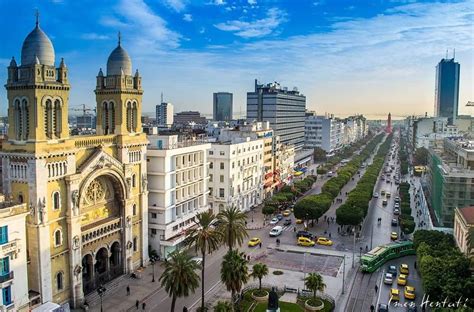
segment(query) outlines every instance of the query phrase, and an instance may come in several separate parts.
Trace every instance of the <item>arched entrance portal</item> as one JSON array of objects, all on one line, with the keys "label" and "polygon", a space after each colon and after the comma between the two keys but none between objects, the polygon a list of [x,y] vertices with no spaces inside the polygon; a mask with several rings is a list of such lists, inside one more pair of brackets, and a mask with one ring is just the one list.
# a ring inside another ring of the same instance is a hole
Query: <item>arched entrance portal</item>
[{"label": "arched entrance portal", "polygon": [[87,180],[81,188],[79,201],[80,205],[82,240],[82,252],[83,282],[82,280],[84,294],[90,293],[100,285],[105,283],[123,274],[125,265],[123,247],[121,242],[125,241],[126,222],[125,221],[125,196],[126,188],[123,179],[112,172],[106,172],[106,173],[96,176]]}]

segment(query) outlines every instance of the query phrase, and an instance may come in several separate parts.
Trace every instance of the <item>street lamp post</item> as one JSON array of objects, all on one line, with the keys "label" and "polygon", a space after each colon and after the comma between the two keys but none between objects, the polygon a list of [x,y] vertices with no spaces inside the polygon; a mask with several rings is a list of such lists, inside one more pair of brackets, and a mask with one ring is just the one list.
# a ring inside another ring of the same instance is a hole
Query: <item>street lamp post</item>
[{"label": "street lamp post", "polygon": [[342,288],[342,294],[344,294],[345,280],[345,253],[343,256],[343,274],[342,285],[343,283]]},{"label": "street lamp post", "polygon": [[101,286],[98,287],[97,292],[100,298],[100,311],[103,312],[103,303],[102,298],[106,291],[106,288],[101,285]]},{"label": "street lamp post", "polygon": [[352,261],[352,267],[353,269],[355,265],[354,263],[355,259],[354,261],[355,257],[355,239],[356,241],[355,236],[356,235],[355,226],[353,229],[353,237],[354,235],[353,242],[353,246]]},{"label": "street lamp post", "polygon": [[152,282],[155,282],[155,271],[154,266],[155,268],[155,263],[157,259],[155,255],[154,255],[150,257],[150,261],[152,265]]}]

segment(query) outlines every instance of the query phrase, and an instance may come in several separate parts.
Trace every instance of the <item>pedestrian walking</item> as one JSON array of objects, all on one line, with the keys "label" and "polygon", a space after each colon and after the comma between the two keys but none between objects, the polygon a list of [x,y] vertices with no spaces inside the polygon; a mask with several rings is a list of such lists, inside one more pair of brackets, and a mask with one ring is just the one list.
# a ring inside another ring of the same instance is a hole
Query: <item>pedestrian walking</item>
[{"label": "pedestrian walking", "polygon": [[377,294],[378,290],[378,285],[375,285],[375,291]]},{"label": "pedestrian walking", "polygon": [[370,307],[370,311],[373,312],[375,311],[375,306],[372,304]]},{"label": "pedestrian walking", "polygon": [[415,260],[414,265],[415,270],[417,267],[417,262]]},{"label": "pedestrian walking", "polygon": [[325,214],[324,217],[325,222],[327,217]]},{"label": "pedestrian walking", "polygon": [[130,289],[129,285],[127,285],[126,290],[127,296],[131,295],[130,294]]},{"label": "pedestrian walking", "polygon": [[136,300],[136,301],[135,305],[137,310],[139,309],[139,300]]},{"label": "pedestrian walking", "polygon": [[329,238],[331,238],[331,233],[329,231],[329,235],[328,233]]},{"label": "pedestrian walking", "polygon": [[183,307],[183,312],[188,312],[188,310],[186,306]]},{"label": "pedestrian walking", "polygon": [[144,301],[142,304],[142,309],[144,312],[146,308],[146,304]]},{"label": "pedestrian walking", "polygon": [[260,241],[259,246],[260,249],[262,247],[262,243]]},{"label": "pedestrian walking", "polygon": [[248,261],[250,261],[250,255],[248,255],[247,258]]}]

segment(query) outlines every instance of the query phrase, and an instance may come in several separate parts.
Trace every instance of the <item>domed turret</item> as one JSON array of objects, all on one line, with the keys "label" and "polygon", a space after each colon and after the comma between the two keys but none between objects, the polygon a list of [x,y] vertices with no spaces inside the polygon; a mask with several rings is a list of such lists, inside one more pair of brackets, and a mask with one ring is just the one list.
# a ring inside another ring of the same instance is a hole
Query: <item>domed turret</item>
[{"label": "domed turret", "polygon": [[130,76],[132,75],[132,65],[131,60],[128,54],[121,46],[121,38],[119,34],[118,46],[113,50],[108,59],[107,64],[107,76],[116,75],[120,75],[124,74]]},{"label": "domed turret", "polygon": [[38,15],[37,14],[36,27],[28,35],[24,41],[22,46],[21,59],[21,65],[31,65],[36,63],[36,59],[38,59],[40,64],[54,66],[55,60],[55,54],[53,46],[51,41],[43,31],[39,27]]},{"label": "domed turret", "polygon": [[10,63],[10,67],[17,67],[17,65],[16,61],[14,57],[13,56]]}]

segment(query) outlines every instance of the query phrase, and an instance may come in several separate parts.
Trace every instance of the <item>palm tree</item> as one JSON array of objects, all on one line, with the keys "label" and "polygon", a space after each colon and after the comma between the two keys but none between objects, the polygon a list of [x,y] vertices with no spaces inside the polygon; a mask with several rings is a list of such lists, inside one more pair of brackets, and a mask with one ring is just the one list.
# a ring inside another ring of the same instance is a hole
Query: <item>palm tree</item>
[{"label": "palm tree", "polygon": [[221,269],[221,281],[225,284],[228,291],[231,291],[232,299],[232,303],[234,303],[235,294],[241,291],[243,285],[248,282],[249,277],[248,272],[247,261],[244,253],[237,250],[228,251],[223,258]]},{"label": "palm tree", "polygon": [[321,275],[317,273],[309,273],[309,274],[305,279],[305,285],[308,289],[313,291],[313,300],[317,299],[316,298],[316,292],[318,291],[322,291],[326,288],[326,284],[323,281],[323,279]]},{"label": "palm tree", "polygon": [[169,260],[164,263],[165,270],[159,278],[161,285],[172,299],[170,312],[174,312],[176,300],[179,297],[187,297],[190,293],[194,293],[195,289],[199,286],[199,275],[194,271],[200,267],[189,255],[182,251],[174,251],[170,256]]},{"label": "palm tree", "polygon": [[262,263],[257,263],[253,265],[253,267],[251,275],[254,279],[259,279],[259,289],[260,291],[262,287],[261,284],[262,279],[267,275],[268,275],[269,271],[267,265]]},{"label": "palm tree", "polygon": [[230,302],[226,301],[218,301],[218,302],[214,307],[214,312],[232,312],[232,306]]},{"label": "palm tree", "polygon": [[187,245],[190,247],[194,245],[196,252],[200,251],[202,257],[201,270],[201,286],[202,290],[201,299],[201,311],[204,311],[205,289],[205,264],[206,254],[209,254],[216,250],[219,246],[221,241],[222,234],[211,226],[215,219],[214,213],[206,211],[196,215],[195,224],[196,222],[197,227],[189,230],[187,240]]},{"label": "palm tree", "polygon": [[243,242],[244,238],[249,237],[246,228],[246,218],[248,217],[235,206],[231,206],[226,208],[217,215],[217,218],[220,222],[218,229],[222,234],[224,243],[229,247],[229,251],[231,251],[235,245],[241,246]]}]

